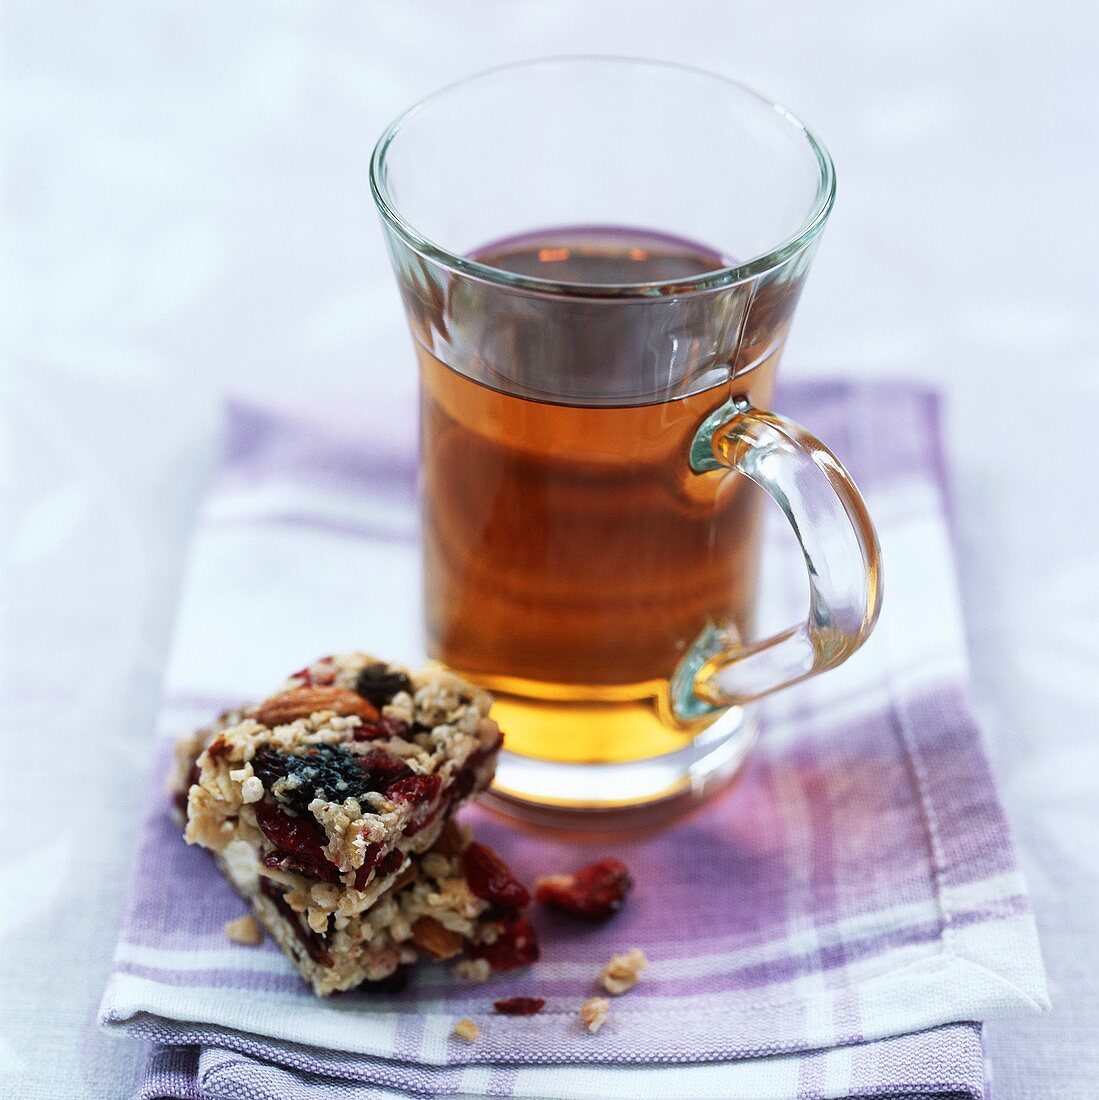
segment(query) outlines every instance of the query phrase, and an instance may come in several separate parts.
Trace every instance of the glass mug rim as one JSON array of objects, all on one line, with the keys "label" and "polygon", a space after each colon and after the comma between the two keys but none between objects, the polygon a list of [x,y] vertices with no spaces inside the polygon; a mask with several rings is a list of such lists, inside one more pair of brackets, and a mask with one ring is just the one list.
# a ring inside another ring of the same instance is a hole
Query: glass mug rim
[{"label": "glass mug rim", "polygon": [[[553,296],[594,298],[608,300],[678,296],[709,291],[748,282],[777,267],[811,243],[822,230],[835,200],[836,182],[832,158],[819,138],[791,111],[739,81],[705,69],[681,63],[611,55],[555,55],[497,66],[455,81],[423,98],[396,117],[378,139],[371,157],[369,176],[371,192],[380,214],[405,245],[424,258],[460,274],[493,285]],[[405,126],[437,101],[472,84],[516,71],[546,66],[567,66],[577,64],[659,69],[710,80],[771,111],[779,123],[800,134],[815,158],[819,173],[817,190],[809,212],[796,232],[764,252],[739,263],[720,267],[704,274],[675,279],[623,284],[564,282],[511,272],[461,255],[438,244],[419,231],[401,214],[388,186],[387,153]]]}]

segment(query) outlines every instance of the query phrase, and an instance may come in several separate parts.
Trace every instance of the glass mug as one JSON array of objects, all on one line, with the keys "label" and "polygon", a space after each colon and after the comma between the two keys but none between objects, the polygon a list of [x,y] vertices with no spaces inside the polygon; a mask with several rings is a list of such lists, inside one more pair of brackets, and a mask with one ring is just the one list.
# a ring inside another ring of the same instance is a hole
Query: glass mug
[{"label": "glass mug", "polygon": [[[427,649],[432,658],[494,692],[505,743],[492,796],[498,805],[527,818],[582,825],[644,821],[694,803],[730,779],[756,736],[753,700],[845,661],[872,631],[881,601],[881,563],[876,535],[859,492],[835,455],[803,428],[768,409],[788,326],[834,196],[834,173],[827,151],[793,115],[733,81],[675,65],[614,58],[554,58],[506,67],[466,79],[413,106],[386,130],[373,153],[371,183],[420,362],[422,538]],[[753,639],[764,493],[787,514],[803,550],[811,584],[806,621],[768,639]]]}]

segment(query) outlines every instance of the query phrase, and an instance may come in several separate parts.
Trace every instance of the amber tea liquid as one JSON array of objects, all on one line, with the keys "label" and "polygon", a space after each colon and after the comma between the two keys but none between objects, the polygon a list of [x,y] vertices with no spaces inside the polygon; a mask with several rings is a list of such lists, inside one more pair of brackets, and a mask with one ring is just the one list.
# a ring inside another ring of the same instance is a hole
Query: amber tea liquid
[{"label": "amber tea liquid", "polygon": [[[548,329],[537,322],[537,302],[515,306],[487,297],[469,338],[480,354],[461,374],[418,344],[422,382],[422,502],[428,649],[433,657],[495,691],[509,751],[554,761],[611,763],[641,759],[683,748],[699,731],[673,719],[668,700],[669,678],[685,652],[707,623],[722,624],[751,637],[760,547],[761,492],[745,478],[721,473],[694,474],[688,466],[689,447],[701,423],[736,391],[768,405],[778,352],[766,355],[734,387],[732,367],[674,392],[622,404],[612,397],[614,377],[630,371],[660,375],[662,356],[695,354],[690,347],[663,348],[651,333],[632,332],[628,313],[612,335],[587,325],[582,308],[571,322]],[[602,229],[540,232],[479,252],[476,258],[499,269],[565,282],[624,284],[687,278],[721,267],[721,257],[695,245],[645,233]],[[565,403],[553,396],[591,391],[590,403]]]}]

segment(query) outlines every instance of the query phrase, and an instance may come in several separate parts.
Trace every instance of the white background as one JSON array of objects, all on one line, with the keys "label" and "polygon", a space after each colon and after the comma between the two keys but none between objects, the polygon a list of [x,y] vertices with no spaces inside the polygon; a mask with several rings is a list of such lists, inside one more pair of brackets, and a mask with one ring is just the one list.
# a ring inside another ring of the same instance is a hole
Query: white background
[{"label": "white background", "polygon": [[372,394],[413,391],[413,360],[366,187],[372,139],[399,109],[442,84],[486,66],[555,52],[608,52],[686,61],[740,78],[793,108],[822,135],[837,161],[840,195],[799,311],[784,367],[787,376],[916,377],[941,388],[949,399],[949,432],[975,693],[1037,911],[1055,1007],[1051,1017],[988,1027],[997,1100],[1093,1096],[1099,1070],[1099,530],[1096,514],[1097,284],[1092,267],[1099,188],[1099,23],[1093,3],[925,0],[919,4],[601,0],[381,3],[9,3],[3,74],[6,292],[0,310],[7,339],[3,378],[5,500],[0,601],[4,711],[0,734],[0,1095],[37,1098],[130,1096],[142,1052],[98,1035],[92,1026],[120,915],[163,664],[187,540],[212,453],[217,410],[223,392],[359,402],[368,423]]}]

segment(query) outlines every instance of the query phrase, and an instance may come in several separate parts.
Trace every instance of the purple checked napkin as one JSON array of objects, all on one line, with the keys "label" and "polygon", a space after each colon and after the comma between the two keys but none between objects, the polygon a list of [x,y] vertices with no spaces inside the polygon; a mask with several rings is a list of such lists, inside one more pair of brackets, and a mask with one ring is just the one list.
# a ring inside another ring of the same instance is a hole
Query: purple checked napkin
[{"label": "purple checked napkin", "polygon": [[[526,880],[612,854],[629,864],[638,886],[624,910],[604,927],[580,927],[562,915],[535,910],[544,953],[534,968],[477,985],[455,981],[442,967],[422,967],[403,995],[313,998],[270,941],[254,949],[227,942],[221,929],[245,908],[203,851],[185,846],[160,790],[168,740],[227,705],[267,691],[293,669],[326,652],[362,648],[414,663],[421,659],[413,410],[358,410],[369,429],[239,405],[230,411],[226,452],[195,537],[161,723],[165,742],[143,824],[132,897],[100,1015],[103,1028],[156,1042],[142,1097],[381,1097],[393,1095],[644,1098],[986,1097],[980,1020],[1046,1008],[1044,977],[1026,895],[966,694],[966,661],[952,558],[936,399],[907,385],[802,384],[785,388],[778,406],[829,441],[860,483],[879,528],[888,578],[883,616],[869,644],[844,666],[768,700],[761,740],[731,791],[660,834],[594,843],[519,829],[474,807],[466,817]],[[581,1028],[575,1013],[609,955],[637,946],[652,960],[638,987],[613,1002],[610,1020],[596,1036]],[[788,534],[778,522],[767,534],[763,588],[766,622],[780,627],[802,616],[805,595]],[[528,1020],[494,1016],[493,999],[524,994],[547,998],[544,1013]],[[450,1034],[461,1015],[478,1020],[484,1035],[471,1045]]]}]

